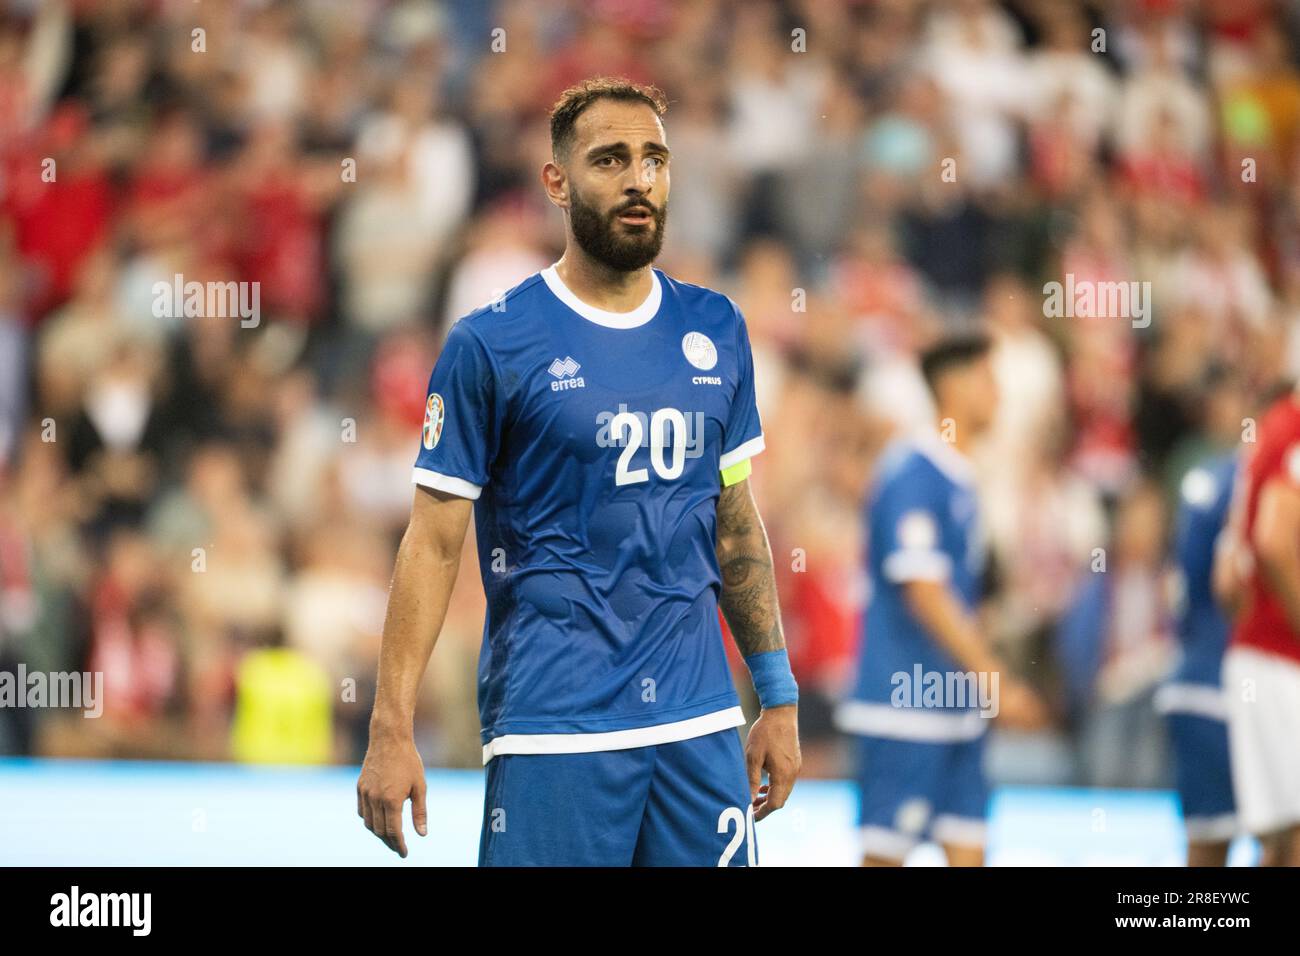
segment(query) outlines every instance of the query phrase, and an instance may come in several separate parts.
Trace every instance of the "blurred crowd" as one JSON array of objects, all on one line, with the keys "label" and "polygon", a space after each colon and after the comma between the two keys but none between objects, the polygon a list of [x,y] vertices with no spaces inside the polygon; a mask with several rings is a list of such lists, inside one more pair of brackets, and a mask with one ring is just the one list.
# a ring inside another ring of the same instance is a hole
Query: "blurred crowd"
[{"label": "blurred crowd", "polygon": [[[767,441],[753,477],[777,561],[790,654],[801,685],[807,772],[845,772],[829,709],[851,674],[862,595],[860,514],[876,453],[930,414],[914,355],[944,330],[982,326],[993,336],[1002,410],[978,462],[993,566],[984,618],[991,638],[1054,706],[1056,727],[1002,748],[1002,778],[1144,786],[1165,780],[1159,725],[1146,703],[1175,653],[1168,569],[1169,514],[1182,473],[1206,454],[1235,447],[1262,397],[1300,369],[1300,9],[1271,0],[951,0],[544,0],[537,2],[6,0],[0,6],[0,667],[104,672],[105,712],[99,721],[53,711],[0,711],[0,753],[236,759],[361,760],[392,557],[408,513],[426,380],[449,323],[559,257],[564,227],[537,182],[549,152],[546,111],[561,89],[591,74],[623,75],[666,91],[673,176],[663,270],[732,295],[748,321]],[[473,676],[484,609],[472,539],[421,701],[416,739],[430,764],[479,765]],[[1044,283],[1149,282],[1149,321],[1045,315]],[[157,315],[154,283],[259,282],[261,320]],[[1063,667],[1058,625],[1084,601],[1105,609],[1085,629],[1097,665],[1085,674]]]}]

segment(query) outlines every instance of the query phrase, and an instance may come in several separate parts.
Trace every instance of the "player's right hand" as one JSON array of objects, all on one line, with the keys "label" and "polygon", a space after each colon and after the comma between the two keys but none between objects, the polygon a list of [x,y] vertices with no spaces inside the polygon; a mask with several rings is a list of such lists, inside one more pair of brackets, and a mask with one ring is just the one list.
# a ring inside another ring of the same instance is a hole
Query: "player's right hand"
[{"label": "player's right hand", "polygon": [[403,808],[407,799],[411,799],[414,828],[419,835],[427,836],[426,783],[423,763],[411,736],[378,734],[373,729],[357,787],[357,814],[364,819],[366,827],[402,858],[406,858],[408,853],[402,831]]},{"label": "player's right hand", "polygon": [[1038,694],[1027,685],[1017,680],[1008,680],[1004,677],[999,696],[999,711],[997,717],[1007,728],[1019,730],[1034,730],[1044,728],[1049,722],[1050,718],[1048,709]]}]

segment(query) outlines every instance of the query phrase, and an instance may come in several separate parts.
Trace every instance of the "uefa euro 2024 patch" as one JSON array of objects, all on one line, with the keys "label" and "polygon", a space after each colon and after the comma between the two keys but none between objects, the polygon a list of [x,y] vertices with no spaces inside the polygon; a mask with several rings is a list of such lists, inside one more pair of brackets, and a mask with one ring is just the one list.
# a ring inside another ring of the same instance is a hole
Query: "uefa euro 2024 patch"
[{"label": "uefa euro 2024 patch", "polygon": [[423,426],[422,440],[425,450],[432,450],[437,445],[442,433],[445,414],[445,406],[441,395],[437,393],[431,393],[428,398]]}]

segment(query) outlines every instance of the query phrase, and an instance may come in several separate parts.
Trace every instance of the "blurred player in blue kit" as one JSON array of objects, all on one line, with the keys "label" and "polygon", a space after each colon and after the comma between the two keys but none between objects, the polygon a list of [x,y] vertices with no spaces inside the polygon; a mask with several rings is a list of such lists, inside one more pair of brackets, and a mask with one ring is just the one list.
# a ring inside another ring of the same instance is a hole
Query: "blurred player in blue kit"
[{"label": "blurred player in blue kit", "polygon": [[1188,866],[1224,866],[1230,843],[1237,830],[1221,672],[1231,627],[1214,594],[1213,569],[1218,539],[1226,526],[1239,462],[1237,455],[1225,454],[1209,458],[1190,469],[1181,481],[1174,552],[1177,574],[1177,631],[1182,653],[1174,673],[1156,694],[1155,707],[1166,716],[1173,753],[1176,782],[1188,840]]},{"label": "blurred player in blue kit", "polygon": [[1035,694],[1005,670],[975,618],[986,560],[969,449],[991,423],[998,400],[986,336],[970,334],[946,338],[924,352],[920,365],[936,409],[935,427],[915,436],[904,436],[882,452],[866,511],[869,594],[863,622],[856,684],[836,713],[840,728],[855,738],[863,865],[899,865],[924,838],[941,844],[951,865],[982,865],[988,791],[982,764],[988,718],[998,716],[1011,726],[1034,727],[1045,721],[1045,709]]},{"label": "blurred player in blue kit", "polygon": [[[592,80],[565,92],[551,114],[552,157],[540,174],[548,199],[566,214],[566,248],[560,260],[454,324],[430,379],[409,524],[397,556],[384,631],[369,747],[358,784],[358,812],[376,835],[405,858],[402,806],[410,798],[415,831],[426,833],[424,769],[411,733],[417,689],[445,615],[472,509],[487,609],[477,682],[486,783],[480,865],[752,865],[758,861],[753,824],[786,802],[798,771],[797,690],[785,649],[769,544],[749,486],[750,458],[764,449],[746,325],[734,302],[717,292],[677,281],[651,267],[663,243],[671,179],[660,92],[619,80]],[[750,670],[762,710],[743,747],[737,727],[745,723],[724,652],[719,608]]]}]

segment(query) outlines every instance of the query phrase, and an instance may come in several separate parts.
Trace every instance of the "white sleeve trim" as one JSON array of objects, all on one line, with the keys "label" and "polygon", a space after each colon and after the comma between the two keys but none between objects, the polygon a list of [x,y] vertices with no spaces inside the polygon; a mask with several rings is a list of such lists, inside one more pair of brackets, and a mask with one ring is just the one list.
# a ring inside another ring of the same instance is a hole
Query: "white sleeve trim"
[{"label": "white sleeve trim", "polygon": [[415,484],[449,493],[472,500],[477,500],[480,496],[482,487],[457,477],[447,475],[423,468],[417,467],[413,471],[412,480]]},{"label": "white sleeve trim", "polygon": [[951,560],[947,555],[934,551],[912,550],[901,550],[888,555],[883,562],[882,569],[886,578],[895,583],[920,580],[931,581],[947,581],[951,574]]},{"label": "white sleeve trim", "polygon": [[1196,715],[1209,719],[1226,722],[1227,712],[1222,688],[1218,686],[1187,683],[1169,683],[1160,687],[1154,696],[1153,705],[1157,713],[1170,714],[1175,713]]},{"label": "white sleeve trim", "polygon": [[743,443],[736,448],[721,455],[719,463],[719,470],[725,470],[738,463],[752,457],[765,449],[764,436],[760,435]]}]

